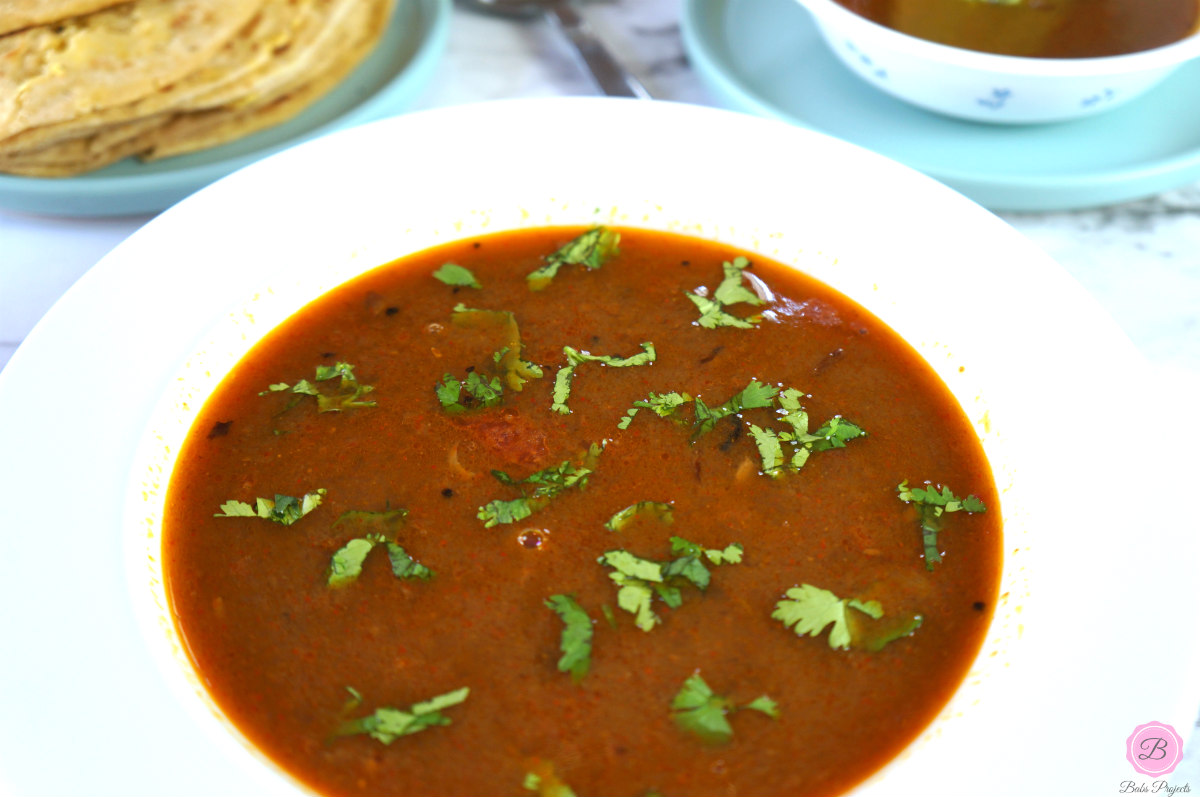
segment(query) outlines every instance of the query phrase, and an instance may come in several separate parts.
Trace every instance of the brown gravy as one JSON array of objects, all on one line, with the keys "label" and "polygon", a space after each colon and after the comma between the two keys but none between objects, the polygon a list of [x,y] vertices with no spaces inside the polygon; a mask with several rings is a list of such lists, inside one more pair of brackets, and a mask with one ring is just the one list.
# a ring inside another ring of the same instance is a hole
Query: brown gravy
[{"label": "brown gravy", "polygon": [[[861,308],[819,282],[756,256],[749,271],[775,295],[761,307],[729,305],[729,313],[765,313],[755,328],[702,328],[688,292],[722,281],[722,263],[744,253],[714,243],[661,233],[622,229],[618,254],[595,270],[568,265],[541,291],[531,291],[525,276],[581,230],[543,229],[494,235],[419,253],[334,289],[280,326],[243,359],[206,404],[183,448],[169,488],[163,550],[170,605],[194,662],[218,705],[255,745],[304,783],[327,795],[493,795],[511,797],[538,776],[533,792],[562,797],[557,778],[579,796],[836,795],[886,764],[932,721],[962,681],[983,640],[997,597],[1002,545],[999,506],[989,467],[972,427],[948,390],[909,346]],[[842,448],[815,452],[797,473],[767,477],[747,424],[776,424],[777,410],[755,409],[727,417],[690,443],[687,425],[644,409],[622,430],[617,421],[650,392],[686,391],[717,407],[753,379],[802,388],[813,428],[838,414],[868,431]],[[663,561],[674,534],[715,550],[740,542],[744,560],[713,566],[707,590],[683,583],[678,608],[655,601],[660,624],[645,632],[617,602],[617,589],[598,557],[615,548]],[[802,637],[771,616],[779,600],[802,583],[883,606],[884,618],[922,615],[921,626],[877,650],[831,648],[829,630]],[[433,389],[447,374],[492,373],[502,333],[449,321],[457,304],[513,312],[526,359],[545,371],[496,406],[446,413]],[[584,488],[563,491],[522,522],[487,527],[476,515],[492,500],[521,495],[488,472],[496,468],[518,478],[571,459],[597,441],[607,441]],[[378,527],[435,575],[429,580],[396,578],[382,550],[369,555],[354,583],[330,588],[331,557],[357,532],[342,513],[403,508],[408,517]],[[742,706],[765,694],[778,705],[778,718],[748,708],[731,713],[732,740],[707,745],[672,721],[671,706],[684,681],[697,672],[714,691]],[[927,566],[916,507],[896,499],[900,481],[931,480],[983,499],[987,512],[948,514],[938,542],[945,561]],[[404,707],[466,686],[470,697],[444,712],[451,722],[388,743],[337,730],[381,707]],[[350,362],[374,405],[322,413],[309,396],[268,390],[340,361]],[[555,594],[571,594],[588,615],[594,632],[589,670],[578,682],[557,667],[564,624],[544,603]],[[586,361],[575,374],[566,415],[549,410],[565,347],[628,357],[649,340],[657,350],[653,365],[620,368]],[[251,517],[213,517],[227,501],[309,493],[324,488],[322,503],[290,526]],[[615,512],[642,500],[670,503],[673,523],[648,515],[615,532],[604,527]],[[431,274],[449,261],[470,269],[483,289],[444,285]]]}]

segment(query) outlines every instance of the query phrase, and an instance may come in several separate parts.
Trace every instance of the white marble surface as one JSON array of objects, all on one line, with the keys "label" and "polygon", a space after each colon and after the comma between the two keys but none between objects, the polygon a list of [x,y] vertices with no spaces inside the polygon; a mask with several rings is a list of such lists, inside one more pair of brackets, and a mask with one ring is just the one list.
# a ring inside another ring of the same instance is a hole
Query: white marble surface
[{"label": "white marble surface", "polygon": [[[1100,209],[1040,214],[1006,214],[1004,218],[1065,266],[1112,315],[1162,376],[1164,406],[1194,411],[1195,396],[1200,395],[1200,183],[1143,200]],[[429,108],[505,97],[592,94],[593,88],[563,41],[542,21],[517,23],[455,9],[445,58],[418,107]],[[148,217],[109,219],[64,219],[30,216],[0,210],[0,368],[5,364],[36,323],[65,291],[107,252],[142,225]],[[689,68],[678,25],[681,0],[612,0],[587,4],[584,10],[592,26],[656,98],[703,104],[716,104]],[[1187,760],[1172,782],[1190,781],[1200,789],[1200,734],[1195,734]]]}]

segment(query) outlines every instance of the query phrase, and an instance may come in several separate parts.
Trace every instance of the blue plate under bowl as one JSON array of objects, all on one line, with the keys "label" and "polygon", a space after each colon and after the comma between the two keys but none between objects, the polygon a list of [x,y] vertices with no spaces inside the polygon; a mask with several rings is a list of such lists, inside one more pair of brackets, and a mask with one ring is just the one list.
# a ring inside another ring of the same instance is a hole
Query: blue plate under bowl
[{"label": "blue plate under bowl", "polygon": [[809,14],[793,0],[685,0],[682,19],[683,38],[692,64],[718,101],[733,108],[789,121],[858,144],[922,171],[993,210],[1018,211],[1062,210],[1104,205],[1151,195],[1200,179],[1200,60],[1187,64],[1142,97],[1109,112],[1083,120],[1045,125],[999,126],[950,119],[909,105],[867,85],[838,62],[821,38]]}]

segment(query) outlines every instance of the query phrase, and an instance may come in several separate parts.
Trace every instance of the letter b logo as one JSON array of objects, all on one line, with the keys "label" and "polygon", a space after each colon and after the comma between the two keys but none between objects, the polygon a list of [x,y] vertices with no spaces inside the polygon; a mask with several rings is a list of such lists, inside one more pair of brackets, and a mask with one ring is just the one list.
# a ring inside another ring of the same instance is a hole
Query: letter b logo
[{"label": "letter b logo", "polygon": [[1155,761],[1165,759],[1168,746],[1167,740],[1162,737],[1158,737],[1148,736],[1140,741],[1140,748],[1144,751],[1149,749],[1149,752],[1143,752],[1138,754],[1138,759],[1144,761]]},{"label": "letter b logo", "polygon": [[1127,740],[1126,757],[1136,771],[1144,775],[1159,777],[1172,773],[1182,757],[1182,740],[1173,727],[1164,723],[1152,722],[1137,727]]}]

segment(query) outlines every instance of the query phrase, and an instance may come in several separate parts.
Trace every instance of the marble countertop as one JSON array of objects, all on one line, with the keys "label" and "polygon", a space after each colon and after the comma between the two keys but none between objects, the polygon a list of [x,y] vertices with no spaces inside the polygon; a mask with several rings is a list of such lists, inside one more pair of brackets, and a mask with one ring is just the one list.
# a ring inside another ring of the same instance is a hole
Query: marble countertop
[{"label": "marble countertop", "polygon": [[[1002,214],[1003,218],[1064,266],[1118,322],[1163,380],[1163,394],[1172,406],[1187,410],[1200,392],[1200,184],[1192,184],[1153,197],[1114,206],[1068,212]],[[454,9],[447,48],[436,75],[415,107],[430,108],[499,98],[595,94],[595,88],[559,35],[544,21],[516,22]],[[149,217],[82,219],[41,217],[0,210],[0,369],[55,301],[107,252],[145,223]],[[707,105],[718,105],[690,67],[679,31],[680,0],[602,0],[583,7],[591,26],[656,98]],[[1200,758],[1196,733],[1180,774],[1200,782]]]}]

